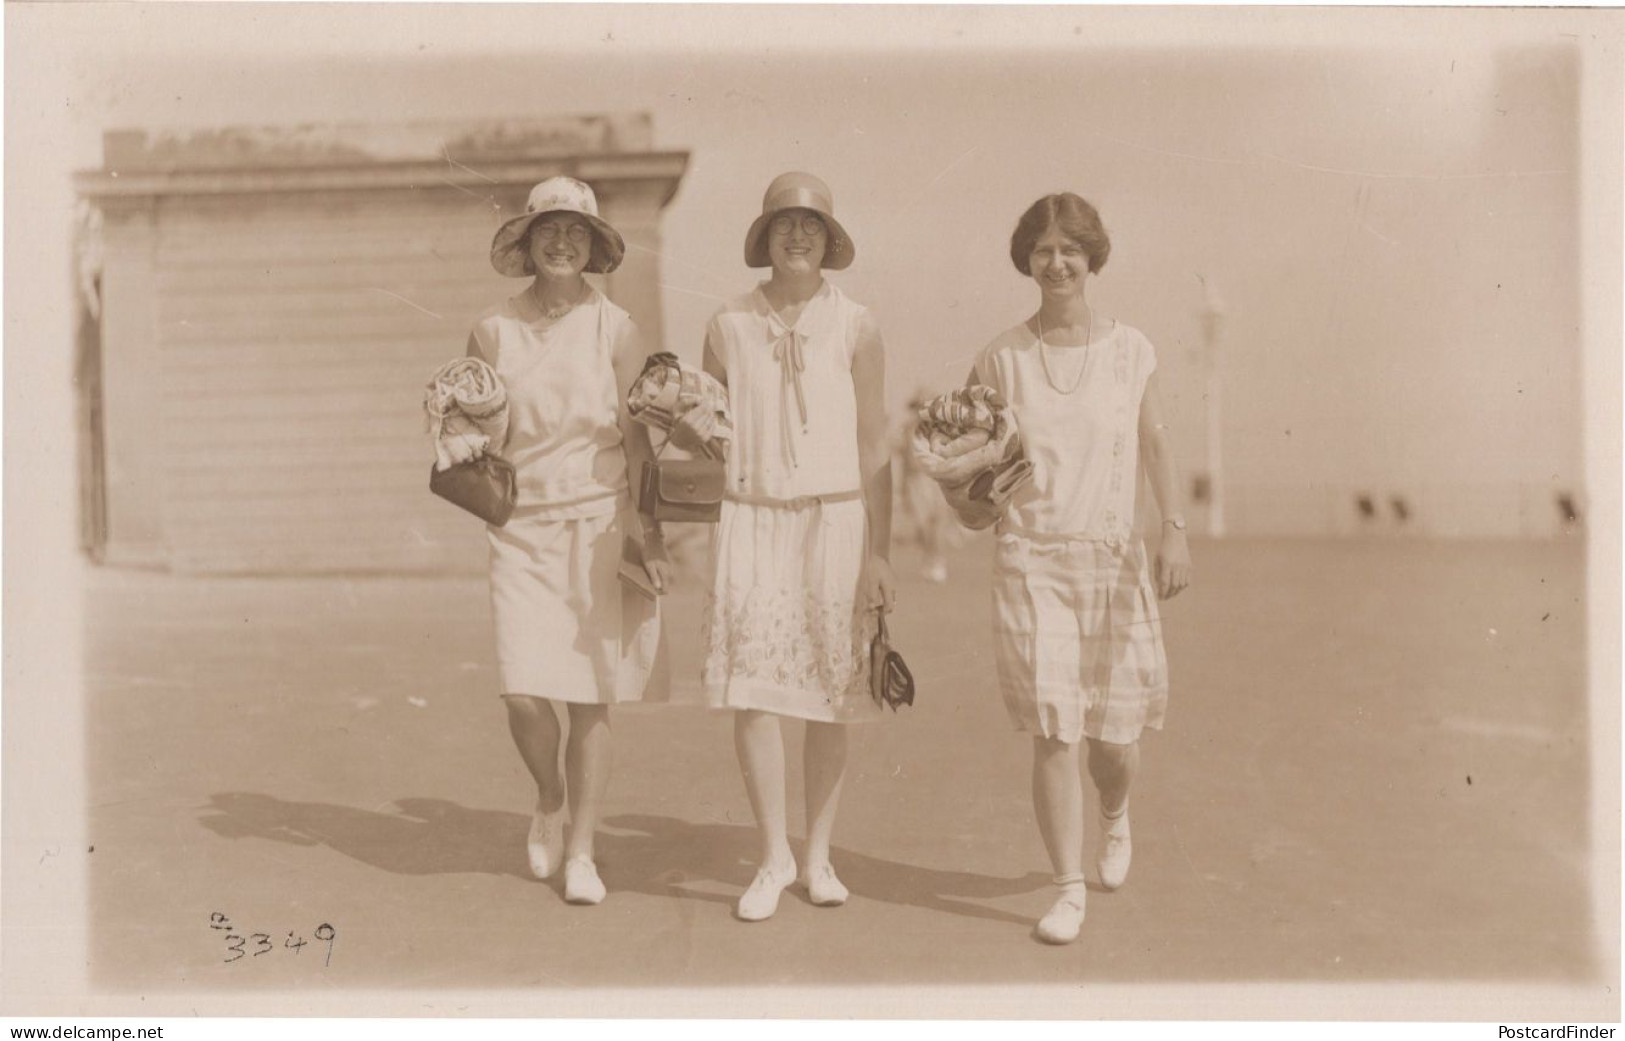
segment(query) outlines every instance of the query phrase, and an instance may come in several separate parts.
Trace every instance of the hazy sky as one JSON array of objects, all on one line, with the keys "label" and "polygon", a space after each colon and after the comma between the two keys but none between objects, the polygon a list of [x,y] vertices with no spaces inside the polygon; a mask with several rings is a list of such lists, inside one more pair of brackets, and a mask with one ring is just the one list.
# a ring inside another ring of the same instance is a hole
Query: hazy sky
[{"label": "hazy sky", "polygon": [[1226,467],[1235,484],[1269,487],[1577,484],[1581,466],[1577,61],[1560,32],[1527,32],[1498,12],[1229,12],[1045,10],[691,9],[580,11],[543,8],[244,7],[230,10],[94,6],[74,12],[7,9],[9,68],[54,69],[56,90],[7,95],[8,126],[21,111],[58,129],[49,163],[99,166],[102,128],[507,117],[612,111],[651,112],[658,147],[690,150],[691,166],[664,222],[665,325],[669,346],[693,357],[710,311],[759,277],[741,264],[741,239],[772,174],[799,167],[825,176],[860,253],[840,285],[876,310],[889,343],[891,398],[959,383],[976,349],[1032,310],[1036,295],[1007,260],[1008,234],[1021,210],[1044,191],[1074,189],[1098,204],[1115,244],[1092,296],[1102,311],[1143,328],[1157,346],[1184,466],[1198,470],[1205,447],[1198,319],[1204,274],[1230,306],[1224,349]]}]

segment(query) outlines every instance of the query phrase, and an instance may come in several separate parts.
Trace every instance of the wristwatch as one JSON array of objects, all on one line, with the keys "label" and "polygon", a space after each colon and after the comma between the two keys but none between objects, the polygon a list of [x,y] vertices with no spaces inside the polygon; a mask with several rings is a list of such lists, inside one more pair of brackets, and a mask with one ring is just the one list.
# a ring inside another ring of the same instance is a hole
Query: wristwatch
[{"label": "wristwatch", "polygon": [[1163,523],[1166,525],[1172,525],[1177,531],[1184,532],[1187,530],[1187,524],[1185,520],[1182,516],[1175,515],[1165,518]]}]

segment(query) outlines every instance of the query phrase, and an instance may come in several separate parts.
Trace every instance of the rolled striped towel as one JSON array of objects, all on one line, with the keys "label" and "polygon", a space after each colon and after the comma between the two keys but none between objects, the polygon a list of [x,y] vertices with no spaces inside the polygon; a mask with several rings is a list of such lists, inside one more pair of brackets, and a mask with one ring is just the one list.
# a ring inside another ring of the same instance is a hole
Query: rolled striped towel
[{"label": "rolled striped towel", "polygon": [[1031,468],[1008,406],[995,389],[977,384],[936,397],[921,407],[909,446],[918,468],[937,482],[951,506],[967,526],[983,529],[1002,517],[1013,494],[1031,478]]},{"label": "rolled striped towel", "polygon": [[447,446],[459,442],[468,445],[470,455],[499,450],[505,442],[508,424],[508,407],[505,387],[495,370],[480,358],[464,357],[446,363],[435,372],[425,390],[424,405],[428,429],[435,438],[437,469],[446,470],[455,460]]},{"label": "rolled striped towel", "polygon": [[629,388],[627,403],[629,414],[638,421],[667,433],[683,414],[696,407],[708,408],[717,415],[717,432],[712,439],[714,448],[731,439],[732,425],[726,387],[708,373],[683,366],[675,353],[659,352],[648,357],[642,371]]}]

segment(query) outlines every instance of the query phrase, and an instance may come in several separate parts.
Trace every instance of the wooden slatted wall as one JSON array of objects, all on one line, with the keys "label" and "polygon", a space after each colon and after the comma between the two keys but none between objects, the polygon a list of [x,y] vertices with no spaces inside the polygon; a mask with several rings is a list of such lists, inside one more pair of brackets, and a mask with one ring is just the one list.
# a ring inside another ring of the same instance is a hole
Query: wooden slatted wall
[{"label": "wooden slatted wall", "polygon": [[[521,285],[492,273],[485,256],[497,219],[492,200],[450,187],[427,189],[285,195],[168,198],[159,202],[155,264],[163,426],[164,527],[173,568],[228,572],[349,571],[476,571],[485,565],[482,523],[430,495],[425,484],[432,455],[421,416],[422,387],[439,363],[463,353],[472,320]],[[523,204],[521,195],[496,198],[510,213]]]}]

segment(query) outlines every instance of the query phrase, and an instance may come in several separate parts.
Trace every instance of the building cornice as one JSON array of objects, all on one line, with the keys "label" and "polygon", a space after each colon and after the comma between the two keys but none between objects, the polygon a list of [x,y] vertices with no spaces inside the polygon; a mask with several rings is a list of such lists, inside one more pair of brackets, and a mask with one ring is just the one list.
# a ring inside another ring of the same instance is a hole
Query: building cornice
[{"label": "building cornice", "polygon": [[121,171],[116,169],[84,171],[74,177],[79,194],[95,201],[187,196],[446,188],[476,192],[530,185],[554,175],[572,176],[593,184],[603,192],[647,190],[657,192],[662,207],[673,197],[688,164],[688,151],[650,151],[572,156],[505,158],[485,157],[476,166],[446,159],[380,160],[300,166],[250,166],[226,168]]}]

